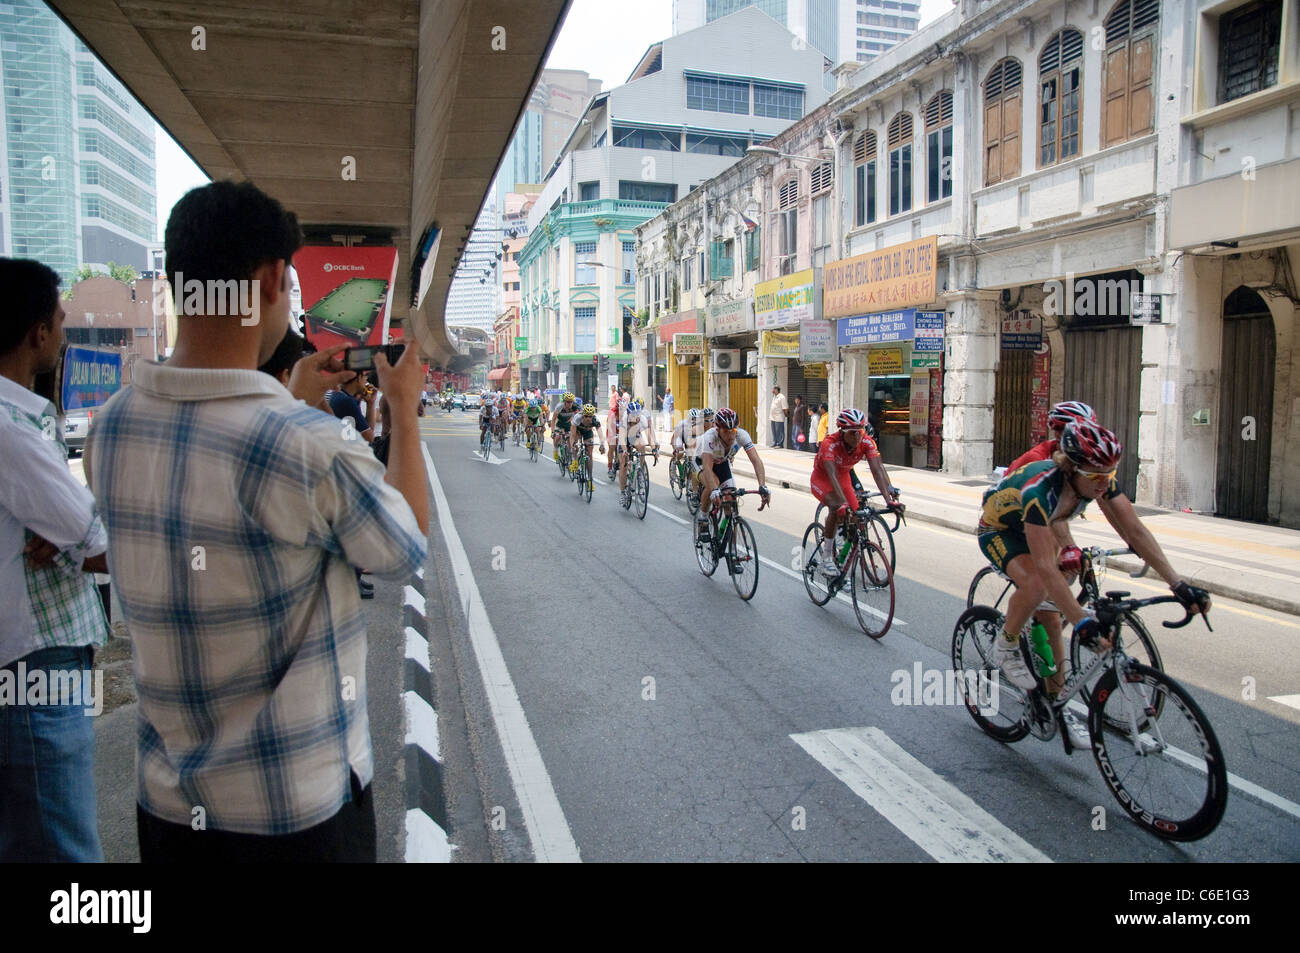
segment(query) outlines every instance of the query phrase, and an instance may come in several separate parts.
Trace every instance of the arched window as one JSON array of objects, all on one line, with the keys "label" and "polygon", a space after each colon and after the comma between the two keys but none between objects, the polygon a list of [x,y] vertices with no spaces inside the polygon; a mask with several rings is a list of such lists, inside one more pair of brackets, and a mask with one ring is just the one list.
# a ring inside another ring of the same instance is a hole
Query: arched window
[{"label": "arched window", "polygon": [[952,196],[952,125],[953,97],[950,91],[940,91],[925,106],[927,174],[927,204]]},{"label": "arched window", "polygon": [[1083,35],[1079,31],[1067,28],[1053,35],[1044,48],[1039,60],[1040,105],[1039,167],[1048,166],[1079,154]]},{"label": "arched window", "polygon": [[891,120],[888,127],[889,171],[889,190],[890,216],[911,210],[912,205],[912,159],[913,121],[910,113],[900,113]]},{"label": "arched window", "polygon": [[1119,0],[1105,19],[1106,44],[1103,86],[1104,97],[1101,142],[1103,148],[1153,131],[1153,50],[1158,38],[1159,0]]},{"label": "arched window", "polygon": [[859,135],[854,145],[855,217],[855,226],[861,226],[876,221],[877,138],[874,132],[866,131]]},{"label": "arched window", "polygon": [[1020,176],[1021,158],[1022,66],[1016,59],[1003,59],[994,66],[985,80],[984,111],[985,186]]}]

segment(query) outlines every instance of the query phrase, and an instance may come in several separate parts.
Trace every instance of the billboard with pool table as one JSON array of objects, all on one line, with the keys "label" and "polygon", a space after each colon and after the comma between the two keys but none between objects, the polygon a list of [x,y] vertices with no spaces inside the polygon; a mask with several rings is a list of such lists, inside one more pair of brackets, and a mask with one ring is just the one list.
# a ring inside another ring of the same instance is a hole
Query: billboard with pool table
[{"label": "billboard with pool table", "polygon": [[361,346],[387,343],[392,296],[397,270],[397,249],[392,247],[305,246],[294,255],[293,264],[297,272],[301,293],[302,318],[308,340],[319,350],[343,344]]}]

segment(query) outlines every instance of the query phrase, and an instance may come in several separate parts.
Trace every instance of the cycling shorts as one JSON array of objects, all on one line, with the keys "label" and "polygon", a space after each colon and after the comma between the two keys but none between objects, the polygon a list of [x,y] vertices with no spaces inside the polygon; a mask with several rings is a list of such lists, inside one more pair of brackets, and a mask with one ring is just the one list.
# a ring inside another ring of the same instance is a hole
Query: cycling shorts
[{"label": "cycling shorts", "polygon": [[[720,460],[713,463],[713,471],[721,487],[735,488],[736,484],[728,461]],[[699,474],[703,468],[701,460],[697,457],[692,459],[692,467],[695,473]]]},{"label": "cycling shorts", "polygon": [[[851,468],[839,470],[839,485],[841,493],[851,510],[858,510],[859,502]],[[831,490],[830,479],[822,468],[817,468],[811,473],[811,489],[818,502],[825,502]]]},{"label": "cycling shorts", "polygon": [[1027,540],[1022,534],[1009,531],[988,531],[979,535],[978,540],[981,551],[993,566],[1005,574],[1010,561],[1021,555],[1028,555],[1030,551]]}]

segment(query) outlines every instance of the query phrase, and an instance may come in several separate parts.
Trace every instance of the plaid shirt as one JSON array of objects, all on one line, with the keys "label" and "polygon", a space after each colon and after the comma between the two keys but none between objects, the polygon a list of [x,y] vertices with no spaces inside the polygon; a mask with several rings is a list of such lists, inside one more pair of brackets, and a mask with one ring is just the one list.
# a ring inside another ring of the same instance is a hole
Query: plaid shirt
[{"label": "plaid shirt", "polygon": [[164,820],[188,825],[201,806],[210,829],[275,836],[303,830],[331,818],[350,797],[349,771],[368,785],[374,772],[366,703],[366,639],[354,563],[383,578],[404,580],[425,562],[427,543],[410,510],[362,439],[344,440],[338,420],[294,400],[279,382],[257,371],[188,369],[140,361],[134,365],[132,386],[118,393],[96,417],[89,438],[88,471],[108,531],[110,564],[133,641],[135,677],[140,699],[137,767],[140,806]]},{"label": "plaid shirt", "polygon": [[[51,402],[9,379],[0,375],[0,443],[6,464],[0,470],[0,615],[0,667],[43,648],[101,645],[106,641],[107,623],[93,575],[82,570],[84,559],[104,553],[107,543],[103,526],[95,515],[92,494],[69,473],[62,429]],[[36,533],[60,548],[52,568],[32,569],[22,551]]]}]

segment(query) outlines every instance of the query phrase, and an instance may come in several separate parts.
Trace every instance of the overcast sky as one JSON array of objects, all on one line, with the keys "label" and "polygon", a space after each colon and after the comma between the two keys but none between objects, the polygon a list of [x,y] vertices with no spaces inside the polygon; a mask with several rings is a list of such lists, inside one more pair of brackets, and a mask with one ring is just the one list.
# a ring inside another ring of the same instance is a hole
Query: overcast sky
[{"label": "overcast sky", "polygon": [[[602,81],[605,89],[616,87],[625,81],[649,45],[671,35],[672,0],[574,0],[546,65],[550,68],[579,69]],[[185,192],[208,181],[204,175],[165,132],[159,126],[156,132],[159,242],[172,207]],[[921,27],[953,9],[953,0],[921,0]]]}]

